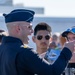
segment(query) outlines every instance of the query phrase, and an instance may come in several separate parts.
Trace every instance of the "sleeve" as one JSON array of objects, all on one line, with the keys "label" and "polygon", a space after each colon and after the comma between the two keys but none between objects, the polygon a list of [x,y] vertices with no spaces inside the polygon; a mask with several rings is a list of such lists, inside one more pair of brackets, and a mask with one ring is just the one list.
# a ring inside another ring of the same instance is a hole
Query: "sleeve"
[{"label": "sleeve", "polygon": [[67,48],[63,48],[63,49],[60,55],[57,60],[56,60],[54,64],[50,65],[46,63],[41,59],[40,59],[36,53],[34,53],[30,50],[24,50],[21,52],[20,53],[17,57],[17,64],[20,64],[17,66],[22,65],[19,67],[22,67],[22,69],[27,70],[29,72],[34,73],[32,74],[45,75],[60,75],[62,73],[66,66],[68,62],[72,55],[71,51]]}]

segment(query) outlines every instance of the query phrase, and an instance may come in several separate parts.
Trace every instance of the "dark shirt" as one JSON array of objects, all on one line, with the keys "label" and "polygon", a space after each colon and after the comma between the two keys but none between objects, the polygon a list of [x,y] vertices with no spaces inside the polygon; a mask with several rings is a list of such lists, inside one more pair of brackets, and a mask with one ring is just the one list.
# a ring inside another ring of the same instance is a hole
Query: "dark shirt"
[{"label": "dark shirt", "polygon": [[50,65],[46,63],[41,59],[40,59],[36,53],[33,53],[31,48],[23,48],[22,46],[23,44],[21,40],[20,39],[8,36],[9,37],[4,37],[2,41],[2,43],[0,47],[0,75],[32,75],[36,74],[41,75],[60,75],[62,73],[66,66],[68,62],[72,55],[71,51],[67,48],[64,48],[61,53],[59,57],[55,62],[53,65]]}]

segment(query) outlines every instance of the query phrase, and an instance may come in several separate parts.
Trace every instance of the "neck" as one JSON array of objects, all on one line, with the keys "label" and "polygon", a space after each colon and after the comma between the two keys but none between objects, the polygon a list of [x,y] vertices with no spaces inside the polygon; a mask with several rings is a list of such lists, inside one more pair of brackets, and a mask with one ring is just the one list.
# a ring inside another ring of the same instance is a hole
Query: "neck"
[{"label": "neck", "polygon": [[37,50],[36,50],[38,54],[41,54],[47,51],[47,48],[37,48]]}]

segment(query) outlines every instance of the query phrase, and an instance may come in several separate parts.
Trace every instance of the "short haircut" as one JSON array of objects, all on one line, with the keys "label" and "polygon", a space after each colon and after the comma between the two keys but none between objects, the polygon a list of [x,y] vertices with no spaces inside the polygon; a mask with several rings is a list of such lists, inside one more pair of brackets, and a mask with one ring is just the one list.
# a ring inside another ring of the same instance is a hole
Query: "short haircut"
[{"label": "short haircut", "polygon": [[38,31],[43,30],[47,30],[50,34],[52,32],[51,28],[47,23],[43,22],[39,23],[35,26],[34,31],[34,35],[36,35]]}]

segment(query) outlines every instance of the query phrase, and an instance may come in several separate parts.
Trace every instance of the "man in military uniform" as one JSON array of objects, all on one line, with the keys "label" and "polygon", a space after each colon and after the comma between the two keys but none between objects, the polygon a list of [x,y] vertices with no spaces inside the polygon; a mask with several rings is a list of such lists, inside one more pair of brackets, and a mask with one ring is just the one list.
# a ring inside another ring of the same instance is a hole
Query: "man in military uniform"
[{"label": "man in military uniform", "polygon": [[33,20],[33,19],[35,12],[31,10],[20,9],[16,9],[12,11],[8,14],[4,14],[5,20],[6,25],[9,33],[9,36],[4,37],[2,41],[2,43],[0,47],[0,75],[32,75],[36,74],[41,75],[60,75],[65,68],[72,55],[72,53],[74,49],[74,44],[75,42],[73,42],[65,44],[65,46],[62,51],[59,57],[56,62],[52,65],[49,65],[43,61],[43,60],[39,58],[37,54],[33,53],[31,48],[23,48],[22,46],[25,40],[27,43],[29,39],[28,36],[33,32],[32,28],[31,23]]}]

